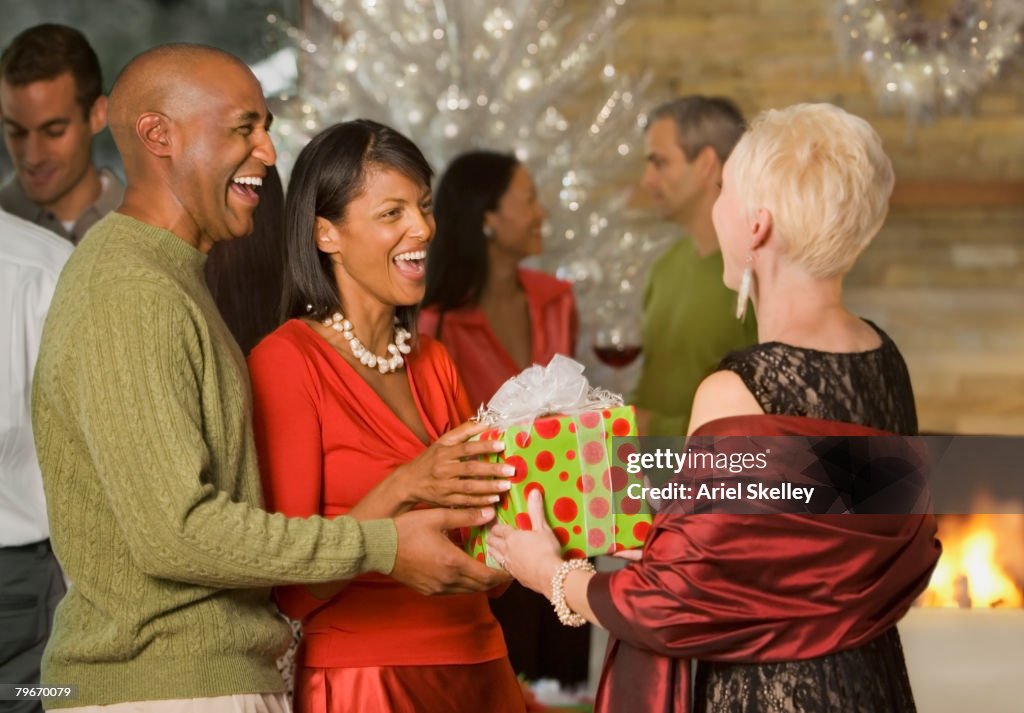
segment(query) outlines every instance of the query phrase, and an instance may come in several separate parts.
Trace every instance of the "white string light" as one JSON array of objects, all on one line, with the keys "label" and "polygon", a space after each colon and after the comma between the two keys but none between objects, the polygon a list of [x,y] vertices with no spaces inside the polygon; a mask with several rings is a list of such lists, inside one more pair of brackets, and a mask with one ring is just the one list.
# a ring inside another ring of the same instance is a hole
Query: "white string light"
[{"label": "white string light", "polygon": [[873,92],[884,109],[903,111],[911,122],[927,121],[939,113],[960,108],[986,84],[999,74],[1005,62],[1021,49],[1024,24],[1024,0],[964,0],[955,3],[943,21],[926,21],[907,0],[834,0],[833,10],[837,40],[844,55],[860,62]]}]

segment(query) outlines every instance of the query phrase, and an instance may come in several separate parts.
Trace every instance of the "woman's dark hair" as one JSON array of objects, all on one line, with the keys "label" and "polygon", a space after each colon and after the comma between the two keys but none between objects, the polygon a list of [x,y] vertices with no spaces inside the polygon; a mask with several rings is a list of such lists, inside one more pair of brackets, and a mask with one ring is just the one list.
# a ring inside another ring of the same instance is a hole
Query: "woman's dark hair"
[{"label": "woman's dark hair", "polygon": [[260,192],[260,200],[253,214],[254,232],[246,238],[216,244],[209,254],[205,266],[205,276],[210,291],[226,324],[246,356],[256,344],[277,326],[285,258],[285,245],[283,237],[284,215],[284,193],[278,171],[272,166],[267,169]]},{"label": "woman's dark hair", "polygon": [[471,151],[463,154],[454,159],[443,174],[434,194],[434,212],[436,223],[436,233],[428,252],[426,289],[423,306],[437,306],[443,320],[443,312],[464,306],[477,304],[489,276],[487,241],[483,231],[485,213],[498,209],[498,202],[508,189],[519,162],[514,155],[487,151]]},{"label": "woman's dark hair", "polygon": [[[333,223],[343,220],[349,204],[364,191],[368,169],[376,167],[393,169],[429,188],[433,173],[422,153],[413,142],[394,129],[366,119],[359,119],[333,125],[320,133],[301,151],[292,170],[285,206],[285,236],[287,259],[282,300],[282,319],[301,317],[323,319],[341,308],[330,256],[317,249],[314,238],[316,217],[322,217]],[[396,315],[401,325],[414,334],[418,306],[398,306]]]}]

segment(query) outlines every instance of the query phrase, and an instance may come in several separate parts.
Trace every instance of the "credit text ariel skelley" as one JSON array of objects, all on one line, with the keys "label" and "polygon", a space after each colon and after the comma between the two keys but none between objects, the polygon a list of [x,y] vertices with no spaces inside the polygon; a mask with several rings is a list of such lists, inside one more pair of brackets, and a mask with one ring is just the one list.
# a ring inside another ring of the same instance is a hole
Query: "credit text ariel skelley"
[{"label": "credit text ariel skelley", "polygon": [[[809,505],[815,490],[815,486],[799,486],[788,482],[778,483],[715,484],[703,483],[696,485],[675,482],[671,482],[659,487],[655,487],[633,483],[628,486],[626,495],[631,499],[672,500],[693,500],[715,502],[744,500],[757,501],[799,501]],[[678,475],[684,468],[709,469],[737,474],[767,469],[770,448],[762,452],[730,453],[686,449],[683,453],[662,448],[651,451],[632,452],[628,456],[626,470],[631,474],[637,474],[648,469],[671,469]]]},{"label": "credit text ariel skelley", "polygon": [[692,500],[717,502],[742,500],[765,501],[800,501],[809,505],[814,493],[815,486],[798,486],[788,483],[769,486],[762,483],[748,483],[744,485],[713,485],[705,483],[695,486],[672,482],[660,487],[650,487],[635,483],[628,485],[626,493],[628,498],[637,500],[644,499],[661,500]]}]

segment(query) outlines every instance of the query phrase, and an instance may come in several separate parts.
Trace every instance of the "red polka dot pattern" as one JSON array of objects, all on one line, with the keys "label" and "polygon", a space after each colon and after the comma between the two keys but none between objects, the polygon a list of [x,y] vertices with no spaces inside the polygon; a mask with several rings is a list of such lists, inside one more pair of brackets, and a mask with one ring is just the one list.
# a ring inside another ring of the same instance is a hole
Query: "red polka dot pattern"
[{"label": "red polka dot pattern", "polygon": [[629,456],[637,452],[636,444],[628,442],[620,446],[617,452],[617,456],[618,460],[624,463],[628,463]]},{"label": "red polka dot pattern", "polygon": [[534,423],[534,430],[538,436],[544,439],[551,439],[557,436],[561,429],[561,424],[559,420],[551,418],[549,419],[540,419]]},{"label": "red polka dot pattern", "polygon": [[558,476],[560,481],[565,482],[567,482],[569,478],[569,473],[566,471],[561,471]]},{"label": "red polka dot pattern", "polygon": [[609,501],[603,497],[597,497],[590,501],[587,506],[591,515],[597,518],[604,518],[609,514],[610,508]]},{"label": "red polka dot pattern", "polygon": [[514,467],[516,471],[514,475],[509,478],[510,482],[514,484],[523,482],[526,478],[528,473],[528,465],[524,458],[518,455],[513,455],[505,458],[505,463]]},{"label": "red polka dot pattern", "polygon": [[554,536],[555,535],[559,542],[563,547],[569,542],[570,536],[568,531],[564,528],[560,527],[557,527],[553,529]]},{"label": "red polka dot pattern", "polygon": [[534,490],[539,491],[541,495],[545,495],[545,491],[543,485],[539,483],[535,482],[531,482],[526,485],[523,490],[524,499],[528,501],[529,496]]},{"label": "red polka dot pattern", "polygon": [[592,492],[595,486],[595,480],[589,475],[583,475],[578,478],[576,484],[577,490],[582,493],[588,493]]},{"label": "red polka dot pattern", "polygon": [[526,448],[529,444],[530,440],[529,433],[522,431],[515,435],[514,440],[517,446],[521,448]]},{"label": "red polka dot pattern", "polygon": [[611,487],[614,492],[619,492],[625,489],[628,485],[629,475],[625,469],[617,466],[613,466],[610,468],[611,478]]},{"label": "red polka dot pattern", "polygon": [[586,463],[593,465],[599,464],[607,457],[605,448],[603,443],[592,441],[584,444],[582,451],[583,459]]},{"label": "red polka dot pattern", "polygon": [[588,543],[591,548],[598,548],[604,546],[606,539],[606,535],[602,530],[594,528],[588,532]]},{"label": "red polka dot pattern", "polygon": [[556,500],[553,506],[552,512],[557,520],[564,523],[572,522],[577,517],[578,511],[578,507],[575,501],[567,497],[563,497]]},{"label": "red polka dot pattern", "polygon": [[518,529],[523,530],[532,530],[531,519],[527,513],[518,513],[515,517],[515,524]]},{"label": "red polka dot pattern", "polygon": [[611,432],[614,436],[623,437],[629,435],[631,428],[630,424],[625,418],[618,418],[613,421]]},{"label": "red polka dot pattern", "polygon": [[545,450],[538,453],[534,461],[536,466],[539,471],[544,472],[550,471],[553,468],[555,461],[554,455],[549,451]]},{"label": "red polka dot pattern", "polygon": [[619,510],[626,515],[635,515],[639,513],[642,505],[642,501],[638,499],[635,499],[628,497],[623,498],[619,506]]},{"label": "red polka dot pattern", "polygon": [[650,530],[651,524],[648,522],[637,522],[633,528],[633,535],[639,542],[644,542]]},{"label": "red polka dot pattern", "polygon": [[579,415],[579,422],[585,427],[589,429],[596,428],[601,422],[601,415],[594,412],[585,412]]}]

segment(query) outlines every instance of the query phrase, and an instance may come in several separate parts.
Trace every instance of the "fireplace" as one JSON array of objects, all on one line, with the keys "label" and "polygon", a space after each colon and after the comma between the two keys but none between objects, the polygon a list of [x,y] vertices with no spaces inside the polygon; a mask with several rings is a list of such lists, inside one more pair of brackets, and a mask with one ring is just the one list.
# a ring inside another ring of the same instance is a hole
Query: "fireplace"
[{"label": "fireplace", "polygon": [[943,515],[938,517],[939,537],[943,543],[943,553],[927,590],[899,626],[918,709],[922,713],[950,713],[973,709],[990,713],[1021,713],[1024,709],[1024,565],[1024,515],[1019,507],[1016,514]]},{"label": "fireplace", "polygon": [[1024,515],[1020,514],[939,515],[939,536],[943,544],[943,554],[933,574],[928,589],[921,597],[920,604],[924,606],[968,608],[1021,608],[1024,604]]}]

